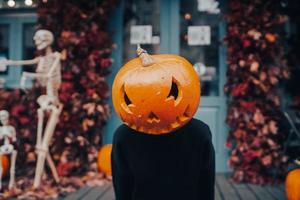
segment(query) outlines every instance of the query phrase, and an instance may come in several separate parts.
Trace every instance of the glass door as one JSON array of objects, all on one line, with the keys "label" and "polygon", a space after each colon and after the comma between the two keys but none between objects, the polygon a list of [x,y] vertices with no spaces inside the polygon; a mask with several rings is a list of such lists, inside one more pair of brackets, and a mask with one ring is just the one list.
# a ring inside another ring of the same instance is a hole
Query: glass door
[{"label": "glass door", "polygon": [[[171,0],[167,1],[163,1],[167,6],[165,23],[169,25],[168,30],[161,29],[162,35],[162,40],[168,40],[165,51],[181,55],[191,62],[199,77],[201,82],[201,103],[194,117],[203,121],[208,124],[211,130],[213,142],[216,153],[216,170],[219,172],[224,171],[228,171],[227,162],[228,155],[224,145],[226,140],[227,128],[225,123],[226,107],[226,99],[223,90],[226,73],[226,50],[223,44],[223,40],[225,33],[225,25],[222,14],[222,0],[187,0],[183,1],[177,0]],[[166,35],[162,34],[165,30],[169,33]]]},{"label": "glass door", "polygon": [[219,69],[220,65],[219,54],[220,42],[219,33],[220,13],[208,13],[203,11],[199,11],[198,7],[199,2],[195,0],[188,3],[181,1],[180,4],[180,54],[187,59],[193,64],[195,69],[199,75],[201,79],[201,93],[203,97],[219,96],[221,88],[219,88],[220,75],[220,71]]}]

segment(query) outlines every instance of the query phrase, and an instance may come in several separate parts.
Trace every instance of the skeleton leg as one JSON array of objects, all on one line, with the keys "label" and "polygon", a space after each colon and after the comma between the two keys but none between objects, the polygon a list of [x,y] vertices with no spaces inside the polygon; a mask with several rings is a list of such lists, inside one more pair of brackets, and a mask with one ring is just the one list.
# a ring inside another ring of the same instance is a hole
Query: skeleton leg
[{"label": "skeleton leg", "polygon": [[47,157],[47,161],[50,168],[53,176],[57,184],[58,182],[59,184],[59,177],[54,163],[52,159],[50,154],[48,152],[46,159]]},{"label": "skeleton leg", "polygon": [[[43,129],[44,117],[44,110],[40,108],[38,110],[38,126],[37,135],[36,148],[36,152],[38,155],[40,151],[43,151],[39,148],[41,148],[42,136]],[[41,175],[42,177],[43,172],[42,170]]]},{"label": "skeleton leg", "polygon": [[40,148],[41,144],[42,136],[43,127],[44,117],[44,112],[40,107],[38,110],[38,125],[37,136],[36,147],[39,148]]},{"label": "skeleton leg", "polygon": [[17,152],[18,151],[14,150],[11,155],[11,161],[10,174],[9,189],[12,189],[14,187],[15,181],[15,166],[17,154]]},{"label": "skeleton leg", "polygon": [[40,185],[46,157],[48,152],[49,144],[50,141],[54,132],[54,130],[57,124],[62,107],[61,105],[59,109],[58,109],[55,107],[52,108],[51,116],[50,117],[46,127],[41,146],[38,152],[38,156],[36,169],[34,183],[33,187],[37,189]]},{"label": "skeleton leg", "polygon": [[43,173],[43,168],[46,156],[46,153],[48,152],[41,150],[43,149],[39,149],[38,152],[37,166],[36,169],[35,174],[34,183],[33,187],[36,188],[38,188],[40,185]]}]

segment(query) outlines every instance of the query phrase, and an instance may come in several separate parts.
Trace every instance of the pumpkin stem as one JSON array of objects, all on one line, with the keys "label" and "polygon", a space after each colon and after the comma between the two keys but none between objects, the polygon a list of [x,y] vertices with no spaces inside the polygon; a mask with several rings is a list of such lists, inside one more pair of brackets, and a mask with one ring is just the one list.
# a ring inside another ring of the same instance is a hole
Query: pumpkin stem
[{"label": "pumpkin stem", "polygon": [[137,51],[136,49],[137,54],[141,60],[142,61],[142,65],[145,67],[149,66],[153,64],[154,64],[154,60],[151,55],[148,54],[147,51],[141,48],[140,44],[137,45]]}]

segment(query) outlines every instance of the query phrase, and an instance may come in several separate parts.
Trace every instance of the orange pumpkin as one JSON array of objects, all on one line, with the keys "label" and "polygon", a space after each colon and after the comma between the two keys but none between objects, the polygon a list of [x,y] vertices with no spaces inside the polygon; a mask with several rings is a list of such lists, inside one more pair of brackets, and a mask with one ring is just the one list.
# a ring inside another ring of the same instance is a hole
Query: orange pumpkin
[{"label": "orange pumpkin", "polygon": [[150,55],[144,50],[139,47],[137,51],[139,58],[135,58],[131,60],[122,67],[116,76],[113,85],[112,92],[113,104],[116,111],[124,123],[133,129],[142,132],[152,134],[163,134],[168,133],[181,127],[191,119],[197,110],[200,100],[200,82],[197,73],[189,62],[185,59],[177,55],[164,54],[160,55]]},{"label": "orange pumpkin", "polygon": [[267,33],[265,36],[266,40],[270,42],[271,43],[275,42],[276,40],[276,35],[275,35],[271,33]]},{"label": "orange pumpkin", "polygon": [[288,199],[289,200],[300,200],[300,169],[297,169],[290,171],[287,176],[286,181],[286,182],[285,186]]},{"label": "orange pumpkin", "polygon": [[2,177],[3,176],[7,175],[9,168],[9,160],[8,156],[4,155],[0,155],[1,162],[2,164],[3,172],[2,175],[3,173]]},{"label": "orange pumpkin", "polygon": [[112,171],[111,166],[111,159],[112,145],[110,144],[106,144],[108,145],[104,145],[100,150],[98,154],[98,166],[99,170],[103,172],[107,175],[111,175]]}]

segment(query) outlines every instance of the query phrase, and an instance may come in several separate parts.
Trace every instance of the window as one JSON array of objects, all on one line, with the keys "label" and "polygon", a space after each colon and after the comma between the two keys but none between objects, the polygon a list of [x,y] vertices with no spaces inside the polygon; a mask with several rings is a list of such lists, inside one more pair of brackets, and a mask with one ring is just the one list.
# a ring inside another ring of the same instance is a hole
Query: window
[{"label": "window", "polygon": [[[7,24],[1,24],[0,27],[0,59],[9,58],[9,25]],[[0,74],[7,74],[8,70],[7,69],[9,68],[5,67],[4,68],[0,66]]]},{"label": "window", "polygon": [[[144,49],[146,49],[149,53],[154,54],[158,54],[160,51],[160,15],[159,0],[133,0],[129,1],[125,1],[124,20],[124,35],[123,42],[124,46],[123,57],[123,61],[126,62],[132,58],[136,57],[136,53],[137,43],[140,43]],[[145,27],[136,27],[141,25]],[[153,34],[148,34],[151,32]]]},{"label": "window", "polygon": [[[29,60],[34,58],[35,56],[35,52],[36,50],[35,45],[33,39],[33,37],[35,33],[35,24],[27,23],[29,24],[23,24],[23,44],[22,59],[25,60]],[[35,66],[31,66],[31,67],[28,66],[23,70],[28,71],[35,71]]]}]

